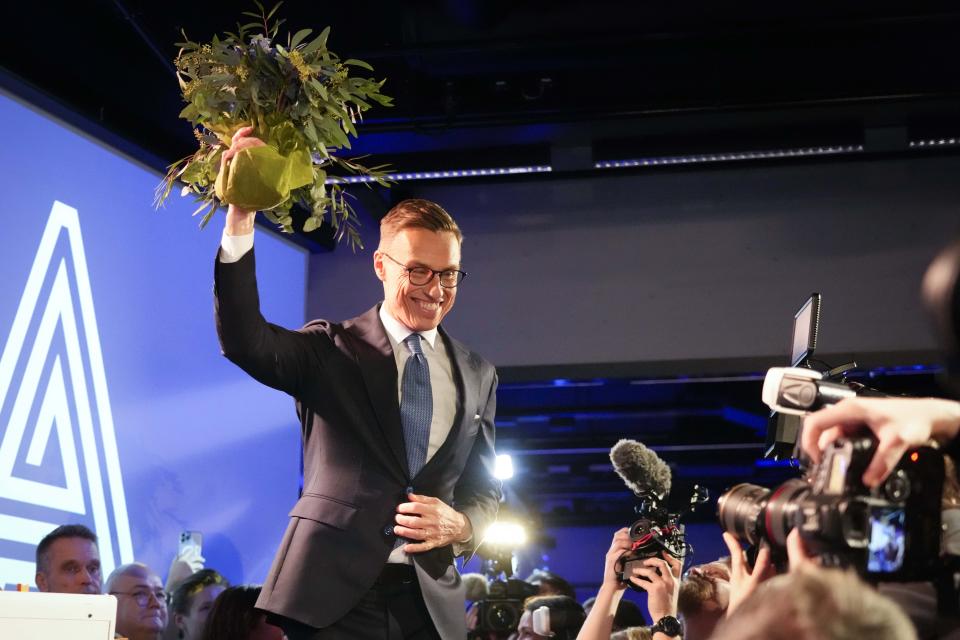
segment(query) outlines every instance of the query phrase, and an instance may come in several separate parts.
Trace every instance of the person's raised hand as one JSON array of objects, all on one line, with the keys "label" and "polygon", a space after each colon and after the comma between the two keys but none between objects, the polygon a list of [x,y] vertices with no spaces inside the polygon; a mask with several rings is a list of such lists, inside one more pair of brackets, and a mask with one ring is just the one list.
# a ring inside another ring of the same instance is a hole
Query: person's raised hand
[{"label": "person's raised hand", "polygon": [[205,559],[201,554],[199,547],[191,545],[181,549],[177,555],[172,559],[168,572],[165,587],[166,591],[172,593],[178,585],[190,576],[204,568]]},{"label": "person's raised hand", "polygon": [[731,561],[729,603],[726,614],[728,617],[748,596],[754,592],[760,583],[774,575],[775,570],[771,562],[770,548],[765,545],[761,547],[757,555],[753,568],[749,567],[745,553],[741,547],[739,542],[730,532],[723,532],[723,538],[730,552]]},{"label": "person's raised hand", "polygon": [[682,561],[663,551],[663,558],[648,558],[642,561],[642,565],[631,574],[645,578],[647,581],[640,583],[648,595],[647,604],[649,616],[654,624],[665,616],[672,616],[676,617],[682,567]]},{"label": "person's raised hand", "polygon": [[908,448],[924,445],[931,438],[941,442],[952,440],[960,430],[960,403],[948,400],[929,398],[857,398],[847,399],[808,415],[804,420],[801,442],[804,451],[815,463],[820,461],[822,451],[839,437],[854,434],[867,428],[874,434],[878,443],[873,457],[863,476],[863,482],[871,488],[880,484],[896,466]]},{"label": "person's raised hand", "polygon": [[788,535],[786,542],[790,572],[795,571],[805,566],[813,566],[817,562],[810,556],[805,544],[801,537],[798,529],[794,528]]},{"label": "person's raised hand", "polygon": [[232,137],[230,146],[221,156],[221,166],[226,165],[236,154],[245,149],[254,147],[265,146],[265,143],[260,139],[252,135],[254,128],[253,126],[246,126],[237,130]]},{"label": "person's raised hand", "polygon": [[615,532],[610,547],[605,555],[603,581],[600,588],[614,589],[614,591],[621,591],[626,588],[626,584],[620,581],[617,575],[620,569],[619,560],[623,554],[630,550],[632,544],[629,535],[629,528],[623,528]]},{"label": "person's raised hand", "polygon": [[[252,135],[254,127],[248,126],[240,129],[233,135],[230,146],[220,157],[222,171],[227,166],[234,156],[242,150],[266,145],[262,140]],[[226,223],[226,231],[228,235],[245,235],[253,231],[254,220],[256,212],[244,210],[231,204],[228,208]]]}]

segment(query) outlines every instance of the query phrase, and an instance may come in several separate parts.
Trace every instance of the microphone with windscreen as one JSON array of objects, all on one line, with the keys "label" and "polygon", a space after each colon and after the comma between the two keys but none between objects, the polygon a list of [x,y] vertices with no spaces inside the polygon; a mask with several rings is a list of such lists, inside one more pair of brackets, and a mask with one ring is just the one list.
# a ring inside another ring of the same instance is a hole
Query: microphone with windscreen
[{"label": "microphone with windscreen", "polygon": [[670,492],[672,474],[668,465],[654,452],[641,443],[634,440],[622,439],[610,450],[610,458],[615,471],[639,499],[655,499],[658,503],[663,502]]}]

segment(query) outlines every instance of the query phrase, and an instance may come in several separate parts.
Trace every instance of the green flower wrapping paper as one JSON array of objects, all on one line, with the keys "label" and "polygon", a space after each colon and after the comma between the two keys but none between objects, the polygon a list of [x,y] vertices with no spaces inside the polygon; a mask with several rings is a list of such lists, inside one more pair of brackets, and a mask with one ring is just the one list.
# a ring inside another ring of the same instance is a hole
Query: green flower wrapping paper
[{"label": "green flower wrapping paper", "polygon": [[296,150],[285,156],[271,145],[241,150],[227,165],[222,166],[215,181],[215,195],[221,201],[250,211],[273,210],[289,200],[291,191],[315,182],[310,155],[304,150]]}]

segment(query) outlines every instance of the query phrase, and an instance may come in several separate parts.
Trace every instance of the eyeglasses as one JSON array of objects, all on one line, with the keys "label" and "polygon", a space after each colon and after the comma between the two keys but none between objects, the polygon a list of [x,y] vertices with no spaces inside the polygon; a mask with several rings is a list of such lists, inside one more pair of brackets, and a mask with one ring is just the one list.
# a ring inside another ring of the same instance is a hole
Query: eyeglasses
[{"label": "eyeglasses", "polygon": [[152,596],[159,604],[166,605],[168,594],[162,589],[153,590],[145,589],[138,589],[131,592],[110,592],[110,595],[125,595],[133,598],[140,607],[147,607]]},{"label": "eyeglasses", "polygon": [[408,267],[384,252],[380,252],[407,272],[410,283],[417,286],[421,286],[429,284],[435,276],[439,276],[440,285],[445,288],[456,288],[460,283],[468,274],[464,271],[452,269],[437,271],[424,266],[412,267]]}]

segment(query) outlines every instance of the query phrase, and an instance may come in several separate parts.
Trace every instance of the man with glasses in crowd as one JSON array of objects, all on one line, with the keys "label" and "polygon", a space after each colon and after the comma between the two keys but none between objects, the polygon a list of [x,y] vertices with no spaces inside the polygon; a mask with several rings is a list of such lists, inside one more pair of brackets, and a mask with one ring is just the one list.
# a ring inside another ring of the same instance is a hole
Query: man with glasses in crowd
[{"label": "man with glasses in crowd", "polygon": [[[260,314],[253,251],[254,212],[230,206],[215,272],[217,322],[223,353],[259,381],[294,396],[302,426],[304,487],[257,605],[293,640],[416,638],[465,638],[464,590],[453,562],[455,555],[470,554],[496,512],[501,487],[493,477],[496,374],[492,365],[442,330],[440,322],[452,308],[465,274],[461,269],[461,230],[440,205],[424,200],[406,200],[393,207],[381,221],[380,245],[373,255],[374,272],[383,285],[384,301],[358,317],[341,323],[317,320],[294,332],[268,323]],[[222,160],[227,163],[242,150],[264,144],[247,127],[238,131]]]},{"label": "man with glasses in crowd", "polygon": [[119,567],[110,574],[105,585],[105,592],[117,597],[117,611],[116,632],[118,636],[133,640],[161,640],[167,621],[167,599],[161,579],[146,565],[139,563],[131,563]]}]

